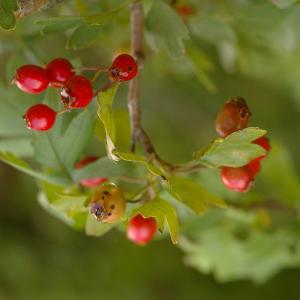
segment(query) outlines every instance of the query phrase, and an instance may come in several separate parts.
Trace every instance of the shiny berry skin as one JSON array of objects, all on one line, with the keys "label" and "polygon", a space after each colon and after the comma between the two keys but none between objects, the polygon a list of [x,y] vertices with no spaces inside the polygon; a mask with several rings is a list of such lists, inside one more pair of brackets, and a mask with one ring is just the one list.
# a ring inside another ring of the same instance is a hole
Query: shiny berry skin
[{"label": "shiny berry skin", "polygon": [[49,106],[42,104],[38,104],[33,106],[28,109],[24,116],[28,129],[36,130],[41,131],[46,131],[48,130],[54,125],[56,117],[56,112],[49,107]]},{"label": "shiny berry skin", "polygon": [[240,97],[236,97],[226,102],[222,109],[218,113],[215,123],[215,127],[217,132],[219,136],[223,137],[223,138],[238,130],[244,129],[248,126],[248,122],[251,114],[246,103],[244,99]]},{"label": "shiny berry skin", "polygon": [[148,218],[144,218],[140,213],[139,215],[137,215],[131,219],[128,225],[127,231],[127,235],[128,239],[129,239],[136,244],[141,246],[145,245],[151,241],[154,237],[156,233],[157,229],[156,220],[152,217]]},{"label": "shiny berry skin", "polygon": [[75,73],[71,64],[67,59],[61,58],[56,58],[48,63],[46,70],[47,71],[51,86],[59,88],[64,86],[66,83]]},{"label": "shiny berry skin", "polygon": [[66,108],[83,108],[85,107],[92,101],[93,97],[93,90],[92,86],[90,82],[86,77],[78,75],[75,75],[68,80],[65,86],[62,90],[61,95],[62,102],[63,102]]},{"label": "shiny berry skin", "polygon": [[[268,152],[271,150],[271,146],[269,140],[266,136],[263,136],[259,138],[252,142],[252,143],[256,144],[260,146],[266,150]],[[261,158],[265,157],[266,155],[267,154],[263,155],[262,154]]]},{"label": "shiny berry skin", "polygon": [[260,162],[261,158],[256,158],[249,162],[246,166],[252,173],[254,177],[259,173],[261,166]]},{"label": "shiny berry skin", "polygon": [[16,70],[16,74],[14,80],[19,89],[26,93],[35,94],[41,93],[42,92],[46,90],[49,84],[49,78],[47,73],[46,70],[41,67],[34,65],[25,65],[23,66],[22,66]]},{"label": "shiny berry skin", "polygon": [[126,205],[126,201],[122,192],[117,186],[111,183],[104,183],[97,188],[92,198],[90,209],[91,214],[94,215],[97,220],[104,223],[114,223],[118,221],[123,215],[125,211]]},{"label": "shiny berry skin", "polygon": [[254,177],[252,171],[250,170],[245,166],[243,167],[236,168],[228,167],[223,167],[221,170],[221,179],[225,186],[229,189],[238,192],[246,192],[249,188],[254,179]]},{"label": "shiny berry skin", "polygon": [[137,63],[133,57],[127,54],[121,54],[115,58],[109,70],[110,78],[111,76],[112,80],[127,81],[132,79],[137,75],[138,71],[138,67]]},{"label": "shiny berry skin", "polygon": [[[102,183],[108,181],[108,179],[104,177],[96,177],[94,178],[82,179],[80,182],[81,185],[87,188],[93,188],[98,186]],[[76,163],[75,168],[78,169],[82,168],[91,163],[99,159],[99,157],[93,156],[89,156],[85,158]]]}]

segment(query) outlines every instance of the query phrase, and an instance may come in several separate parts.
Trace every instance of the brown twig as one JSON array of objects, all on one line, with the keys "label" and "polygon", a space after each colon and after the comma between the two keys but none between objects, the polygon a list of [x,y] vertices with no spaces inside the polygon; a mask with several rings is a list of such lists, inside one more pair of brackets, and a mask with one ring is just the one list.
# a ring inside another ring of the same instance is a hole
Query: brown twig
[{"label": "brown twig", "polygon": [[[132,144],[131,149],[133,153],[135,151],[136,143],[139,142],[141,143],[146,153],[149,158],[155,158],[158,163],[169,170],[172,169],[172,165],[160,158],[155,149],[148,135],[141,125],[141,113],[139,105],[140,81],[140,73],[129,83],[128,100],[128,106],[129,110],[132,134]],[[143,7],[142,2],[135,2],[130,5],[131,15],[131,39],[132,55],[136,60],[139,66],[139,70],[143,67],[144,59],[144,22]]]}]

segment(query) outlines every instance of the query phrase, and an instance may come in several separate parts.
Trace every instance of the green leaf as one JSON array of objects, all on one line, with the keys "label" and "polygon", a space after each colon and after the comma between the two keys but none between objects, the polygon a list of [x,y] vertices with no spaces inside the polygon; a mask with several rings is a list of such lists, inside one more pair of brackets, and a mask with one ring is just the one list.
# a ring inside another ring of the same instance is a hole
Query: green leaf
[{"label": "green leaf", "polygon": [[0,7],[1,7],[6,10],[11,11],[17,11],[18,9],[18,5],[17,0],[1,0],[0,3]]},{"label": "green leaf", "polygon": [[58,144],[59,155],[64,162],[67,168],[72,169],[75,163],[78,159],[88,143],[92,135],[95,123],[94,119],[91,113],[86,109],[75,117],[70,124],[65,132],[57,142]]},{"label": "green leaf", "polygon": [[99,107],[97,113],[104,126],[106,135],[107,148],[108,154],[110,158],[116,161],[120,159],[112,152],[116,149],[115,145],[116,139],[116,131],[112,110],[112,105],[113,101],[118,89],[119,85],[120,84],[114,84],[112,88],[108,89],[105,91],[99,93],[98,96],[98,103]]},{"label": "green leaf", "polygon": [[178,243],[178,236],[179,226],[176,211],[174,207],[166,201],[162,199],[157,198],[150,201],[133,211],[132,217],[138,214],[142,214],[145,218],[153,217],[156,219],[157,225],[161,232],[162,230],[163,232],[165,223],[167,224],[171,239],[174,245]]},{"label": "green leaf", "polygon": [[[278,229],[266,230],[253,230],[254,222],[256,222],[258,215],[254,212],[233,211],[229,209],[226,210],[227,216],[219,215],[218,220],[210,218],[212,214],[208,214],[202,218],[198,218],[197,221],[191,222],[189,226],[190,229],[186,232],[188,236],[180,240],[179,246],[185,254],[185,263],[197,269],[205,274],[213,274],[218,281],[225,282],[244,279],[249,279],[261,285],[285,267],[298,267],[300,263],[299,232],[299,225],[295,226],[294,230],[290,227],[282,226]],[[247,225],[244,220],[254,220]]]},{"label": "green leaf", "polygon": [[131,173],[132,173],[132,166],[125,162],[115,162],[106,157],[104,157],[92,163],[91,163],[84,167],[76,170],[74,170],[73,175],[74,181],[78,182],[83,179],[98,177],[106,177],[113,178]]},{"label": "green leaf", "polygon": [[7,30],[12,29],[14,28],[16,24],[16,20],[14,12],[15,11],[18,9],[18,5],[16,0],[1,0],[0,3],[0,26]]},{"label": "green leaf", "polygon": [[167,4],[160,0],[153,1],[153,5],[148,14],[146,20],[146,25],[151,35],[153,42],[150,46],[155,49],[160,48],[162,44],[166,47],[169,53],[172,57],[177,59],[181,57],[185,54],[185,50],[183,40],[189,38],[188,30],[184,23],[178,14]]},{"label": "green leaf", "polygon": [[265,150],[261,147],[251,142],[255,140],[260,137],[265,135],[266,131],[258,128],[250,127],[239,131],[235,132],[230,135],[224,139],[220,138],[215,140],[210,146],[209,148],[203,151],[199,151],[195,153],[195,159],[208,166],[218,168],[222,166],[234,167],[238,167],[246,165],[250,161],[255,158],[265,154]]},{"label": "green leaf", "polygon": [[147,158],[133,153],[125,153],[114,151],[114,154],[119,158],[123,160],[133,162],[142,164],[147,168],[149,172],[156,176],[158,176],[164,179],[164,180],[168,180],[167,179],[164,173],[159,168],[149,161],[148,162]]},{"label": "green leaf", "polygon": [[53,128],[48,132],[36,133],[33,143],[33,146],[35,150],[35,158],[43,165],[51,168],[54,170],[62,172],[71,179],[72,179],[71,171],[73,170],[74,164],[78,159],[80,155],[85,148],[93,132],[94,122],[92,115],[88,110],[85,110],[74,117],[65,131],[62,130],[63,119],[62,118],[58,120]]},{"label": "green leaf", "polygon": [[21,171],[37,179],[46,181],[52,183],[62,185],[70,184],[70,182],[68,178],[55,176],[46,174],[39,171],[33,170],[27,163],[16,156],[10,153],[0,152],[0,160]]},{"label": "green leaf", "polygon": [[17,156],[26,157],[32,157],[34,153],[33,147],[32,147],[30,139],[26,138],[20,138],[7,138],[0,140],[0,151],[4,152],[8,152],[13,154]]},{"label": "green leaf", "polygon": [[96,220],[96,218],[89,213],[87,219],[86,225],[85,228],[85,232],[88,236],[92,236],[99,237],[103,235],[112,229],[115,225],[116,224],[113,224],[103,223]]},{"label": "green leaf", "polygon": [[77,50],[82,49],[88,47],[96,41],[99,36],[99,33],[101,33],[102,28],[99,26],[83,24],[78,27],[71,36],[67,44],[67,49]]},{"label": "green leaf", "polygon": [[214,206],[218,207],[223,208],[227,207],[226,203],[221,199],[216,196],[211,194],[205,189],[200,185],[194,181],[190,179],[181,177],[170,177],[169,180],[169,190],[172,195],[178,200],[183,203],[191,209],[198,214],[202,214],[206,211],[209,206]]},{"label": "green leaf", "polygon": [[115,10],[110,12],[100,13],[93,15],[88,16],[85,18],[88,25],[97,25],[99,26],[104,25],[112,21],[117,15],[119,11],[119,9],[117,9]]},{"label": "green leaf", "polygon": [[88,196],[80,193],[76,190],[67,190],[63,187],[43,182],[41,182],[40,185],[42,192],[40,192],[38,198],[39,202],[45,210],[47,210],[50,214],[59,219],[71,227],[78,230],[83,230],[87,221],[88,209],[83,205]]},{"label": "green leaf", "polygon": [[0,26],[5,29],[7,30],[14,29],[16,24],[16,19],[14,13],[11,11],[6,10],[1,7],[0,8]]},{"label": "green leaf", "polygon": [[41,34],[48,34],[53,33],[62,32],[69,29],[77,27],[84,23],[84,18],[79,16],[61,16],[59,17],[53,17],[46,19],[37,21],[37,24],[41,26]]}]

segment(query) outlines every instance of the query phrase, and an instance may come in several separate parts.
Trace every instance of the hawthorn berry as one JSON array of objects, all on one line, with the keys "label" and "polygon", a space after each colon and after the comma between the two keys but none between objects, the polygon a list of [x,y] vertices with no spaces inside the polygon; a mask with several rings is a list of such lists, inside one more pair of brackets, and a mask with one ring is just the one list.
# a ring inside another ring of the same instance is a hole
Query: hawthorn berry
[{"label": "hawthorn berry", "polygon": [[249,162],[246,166],[252,173],[254,177],[259,173],[261,166],[260,162],[261,158],[256,158]]},{"label": "hawthorn berry", "polygon": [[245,100],[241,97],[238,97],[228,100],[218,114],[215,123],[215,127],[217,132],[221,137],[225,137],[234,132],[243,129],[247,127],[248,125],[249,118],[251,114]]},{"label": "hawthorn berry", "polygon": [[[262,159],[266,157],[266,154],[264,154],[254,159],[247,164],[247,168],[252,171],[252,172],[255,177],[260,170],[260,164]],[[266,150],[268,153],[271,149],[271,148],[269,140],[266,136],[262,136],[251,143],[257,144]]]},{"label": "hawthorn berry", "polygon": [[93,214],[97,220],[106,223],[113,223],[117,221],[121,218],[124,213],[126,206],[126,202],[122,192],[117,186],[111,183],[105,183],[98,187],[95,192],[92,198],[90,209],[91,214]]},{"label": "hawthorn berry", "polygon": [[91,83],[86,77],[79,75],[73,75],[66,83],[66,84],[62,90],[61,95],[62,102],[63,102],[66,108],[83,108],[85,107],[92,101],[93,97],[93,89]]},{"label": "hawthorn berry", "polygon": [[137,63],[134,58],[130,55],[126,54],[121,54],[115,58],[109,70],[110,77],[114,80],[124,81],[128,81],[132,79],[137,75],[138,71],[138,67]]},{"label": "hawthorn berry", "polygon": [[[252,143],[256,144],[260,146],[266,150],[268,153],[271,149],[271,148],[269,140],[266,136],[263,136],[253,141]],[[265,153],[261,158],[265,157],[266,155]]]},{"label": "hawthorn berry", "polygon": [[152,217],[148,218],[144,218],[141,214],[138,214],[130,220],[127,230],[127,237],[133,242],[138,245],[145,245],[151,241],[155,235],[157,230],[156,220]]},{"label": "hawthorn berry", "polygon": [[[81,185],[88,188],[93,188],[98,186],[102,183],[107,181],[108,179],[104,177],[93,177],[95,178],[82,179],[80,182]],[[91,163],[97,160],[100,157],[94,156],[89,156],[85,158],[76,163],[75,168],[78,169],[82,168]]]},{"label": "hawthorn berry", "polygon": [[237,192],[246,192],[249,188],[254,179],[254,176],[251,170],[248,169],[247,166],[243,166],[245,167],[234,168],[230,167],[225,167],[221,168],[221,179],[225,186],[230,189]]},{"label": "hawthorn berry", "polygon": [[41,93],[42,92],[47,89],[47,88],[49,84],[49,78],[47,73],[46,70],[39,66],[28,64],[30,65],[24,65],[17,69],[16,72],[15,78],[14,78],[13,82],[15,82],[19,89],[26,93],[35,94]]},{"label": "hawthorn berry", "polygon": [[25,121],[27,125],[28,129],[36,130],[40,131],[44,131],[48,130],[54,125],[56,117],[56,112],[49,107],[49,106],[42,104],[38,104],[33,106],[28,109],[24,116]]},{"label": "hawthorn berry", "polygon": [[57,88],[63,87],[68,80],[74,75],[75,75],[72,64],[66,59],[64,58],[57,58],[51,61],[50,61],[46,67],[46,70],[48,74],[50,82],[51,87],[59,87]]}]

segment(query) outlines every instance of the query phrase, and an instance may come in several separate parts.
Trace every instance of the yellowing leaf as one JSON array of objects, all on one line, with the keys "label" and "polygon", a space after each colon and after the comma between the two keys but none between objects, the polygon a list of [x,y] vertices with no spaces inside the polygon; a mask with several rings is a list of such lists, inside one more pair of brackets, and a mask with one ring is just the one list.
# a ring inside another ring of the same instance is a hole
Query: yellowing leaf
[{"label": "yellowing leaf", "polygon": [[118,89],[119,84],[115,84],[113,87],[105,91],[99,93],[98,96],[98,102],[99,106],[98,111],[98,115],[104,126],[106,135],[107,148],[109,157],[114,160],[118,161],[120,159],[112,152],[116,149],[115,144],[116,136],[116,132],[112,109],[112,104],[115,96]]}]

